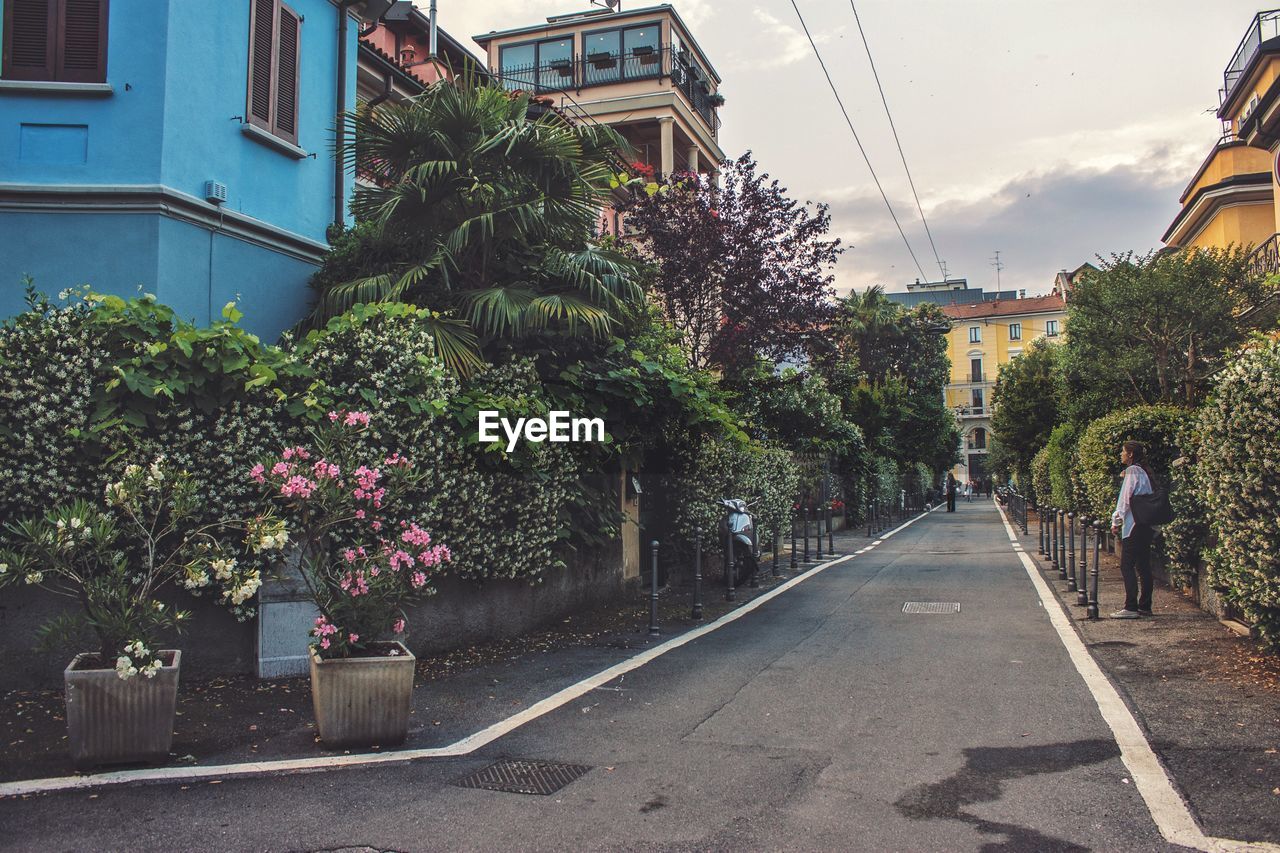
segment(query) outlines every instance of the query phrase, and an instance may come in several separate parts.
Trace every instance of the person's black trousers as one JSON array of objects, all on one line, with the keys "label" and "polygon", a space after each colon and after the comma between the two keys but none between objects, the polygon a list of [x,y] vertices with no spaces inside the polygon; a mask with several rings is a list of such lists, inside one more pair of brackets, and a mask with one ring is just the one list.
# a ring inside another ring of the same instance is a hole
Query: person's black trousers
[{"label": "person's black trousers", "polygon": [[1128,538],[1123,539],[1120,566],[1124,582],[1126,594],[1124,609],[1150,611],[1152,606],[1152,597],[1153,583],[1150,556],[1154,532],[1154,528],[1148,525],[1135,523]]},{"label": "person's black trousers", "polygon": [[954,512],[956,507],[956,494],[953,492],[947,492],[947,512]]}]

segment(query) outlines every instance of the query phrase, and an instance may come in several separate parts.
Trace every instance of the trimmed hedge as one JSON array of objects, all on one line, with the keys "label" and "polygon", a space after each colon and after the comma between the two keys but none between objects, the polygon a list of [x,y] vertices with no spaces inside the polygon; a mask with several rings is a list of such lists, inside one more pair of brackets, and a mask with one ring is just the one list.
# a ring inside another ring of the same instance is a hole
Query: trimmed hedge
[{"label": "trimmed hedge", "polygon": [[1085,501],[1080,510],[1095,518],[1108,519],[1114,510],[1123,469],[1119,460],[1122,443],[1128,440],[1138,440],[1146,446],[1148,467],[1165,487],[1171,487],[1170,474],[1173,461],[1181,456],[1179,445],[1180,437],[1193,416],[1188,410],[1167,406],[1140,406],[1115,412],[1093,422],[1085,429],[1078,446],[1080,468]]},{"label": "trimmed hedge", "polygon": [[1034,455],[1031,462],[1031,497],[1037,506],[1048,506],[1053,504],[1050,470],[1050,453],[1047,445]]},{"label": "trimmed hedge", "polygon": [[1073,473],[1077,466],[1078,461],[1075,430],[1070,424],[1061,424],[1052,431],[1049,441],[1044,450],[1046,454],[1050,501],[1054,506],[1070,511],[1078,511],[1077,498],[1073,484]]}]

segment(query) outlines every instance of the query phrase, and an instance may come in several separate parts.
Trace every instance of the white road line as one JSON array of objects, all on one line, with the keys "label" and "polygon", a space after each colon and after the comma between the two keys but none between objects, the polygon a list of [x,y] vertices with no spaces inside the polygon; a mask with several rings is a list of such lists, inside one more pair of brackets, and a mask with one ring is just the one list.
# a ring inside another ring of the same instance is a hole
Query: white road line
[{"label": "white road line", "polygon": [[[117,771],[91,775],[56,777],[0,783],[0,797],[28,795],[106,786],[253,777],[285,773],[317,772],[387,764],[398,764],[423,759],[466,756],[520,727],[661,656],[735,621],[826,570],[858,556],[852,554],[820,564],[712,622],[682,634],[552,694],[526,709],[447,746],[339,756],[331,756],[191,767],[172,767]],[[879,544],[926,516],[927,512],[911,519],[881,537]]]},{"label": "white road line", "polygon": [[[1244,842],[1207,836],[1196,823],[1188,807],[1177,791],[1134,717],[1072,626],[1071,619],[1027,552],[1015,550],[1036,590],[1044,609],[1078,672],[1087,686],[1121,750],[1121,756],[1163,837],[1169,842],[1206,851],[1280,851],[1280,845],[1264,842]],[[1018,544],[1018,537],[1002,507],[996,504],[1011,543]]]}]

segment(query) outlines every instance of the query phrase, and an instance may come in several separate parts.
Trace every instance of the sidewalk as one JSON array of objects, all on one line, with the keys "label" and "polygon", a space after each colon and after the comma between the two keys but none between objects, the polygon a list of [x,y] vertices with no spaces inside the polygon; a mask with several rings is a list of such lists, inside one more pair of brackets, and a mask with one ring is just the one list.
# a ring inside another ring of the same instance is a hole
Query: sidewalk
[{"label": "sidewalk", "polygon": [[[528,635],[418,659],[409,736],[402,749],[446,746],[507,717],[558,691],[648,648],[712,621],[817,565],[816,559],[791,571],[789,550],[783,549],[776,578],[767,552],[762,557],[758,588],[737,587],[735,603],[726,602],[719,560],[704,560],[703,619],[691,619],[693,592],[690,576],[677,576],[675,585],[659,590],[659,637],[648,635],[649,605],[647,584],[633,596],[576,615],[553,627]],[[352,754],[352,750],[327,750],[317,737],[308,678],[261,681],[248,675],[208,680],[183,679],[180,685],[174,740],[167,767],[191,767]],[[58,690],[5,692],[0,699],[0,782],[71,775],[76,773],[67,756],[63,694]],[[849,554],[868,543],[864,529],[835,532],[836,554]],[[128,765],[101,770],[132,769]]]},{"label": "sidewalk", "polygon": [[1153,604],[1154,617],[1135,621],[1107,619],[1105,615],[1123,606],[1124,592],[1117,555],[1101,554],[1098,598],[1103,619],[1091,622],[1046,558],[1037,554],[1037,519],[1029,512],[1028,535],[1019,537],[1022,545],[1066,608],[1085,644],[1124,697],[1203,828],[1211,835],[1280,843],[1280,656],[1262,654],[1255,643],[1234,633],[1179,593],[1157,583]]}]

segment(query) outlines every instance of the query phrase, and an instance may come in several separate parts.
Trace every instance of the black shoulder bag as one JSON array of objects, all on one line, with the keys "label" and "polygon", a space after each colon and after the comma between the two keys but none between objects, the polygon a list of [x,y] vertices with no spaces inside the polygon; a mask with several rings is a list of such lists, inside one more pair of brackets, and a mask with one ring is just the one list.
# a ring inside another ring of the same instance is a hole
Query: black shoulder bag
[{"label": "black shoulder bag", "polygon": [[1155,526],[1167,524],[1173,521],[1174,515],[1169,499],[1167,490],[1152,477],[1148,475],[1153,491],[1148,494],[1135,494],[1130,497],[1130,509],[1136,522],[1144,525]]}]

